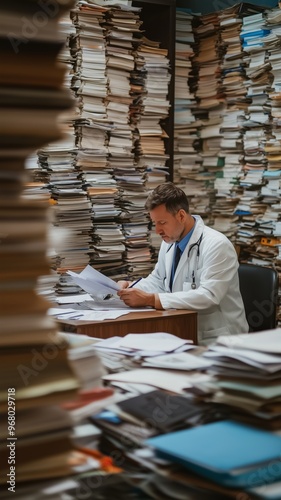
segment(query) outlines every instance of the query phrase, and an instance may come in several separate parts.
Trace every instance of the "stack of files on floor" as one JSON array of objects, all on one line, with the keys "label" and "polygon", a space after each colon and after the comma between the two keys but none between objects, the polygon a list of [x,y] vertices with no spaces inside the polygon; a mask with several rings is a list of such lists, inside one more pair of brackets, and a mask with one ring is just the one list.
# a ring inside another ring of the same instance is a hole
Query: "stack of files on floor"
[{"label": "stack of files on floor", "polygon": [[210,400],[228,407],[233,418],[266,428],[273,429],[281,429],[281,329],[256,333],[229,337],[225,336],[219,337],[215,345],[209,347],[207,351],[203,354],[204,358],[213,362],[210,372],[216,376],[217,390]]},{"label": "stack of files on floor", "polygon": [[[209,422],[216,418],[210,407],[203,402],[197,401],[185,395],[173,394],[161,389],[153,389],[145,391],[142,388],[142,392],[128,392],[123,395],[123,400],[109,406],[104,410],[90,417],[90,421],[92,422],[103,431],[101,442],[101,450],[107,454],[115,442],[116,448],[123,451],[127,463],[131,462],[136,462],[133,467],[137,469],[136,464],[143,465],[139,459],[141,456],[140,450],[146,448],[145,441],[148,437],[165,434],[174,430],[202,424]],[[145,454],[143,456],[145,460]]]},{"label": "stack of files on floor", "polygon": [[[100,440],[100,450],[106,454],[117,453],[126,472],[126,480],[138,487],[153,498],[163,498],[172,499],[176,498],[198,500],[223,500],[230,498],[236,499],[245,496],[248,500],[261,499],[280,499],[280,466],[281,437],[273,432],[248,424],[235,421],[216,403],[211,402],[209,381],[205,380],[183,391],[179,381],[174,381],[172,373],[178,373],[180,366],[178,356],[185,355],[188,364],[190,354],[184,352],[178,355],[171,353],[165,356],[166,360],[165,370],[163,356],[147,357],[141,369],[125,371],[105,376],[104,380],[111,385],[117,386],[123,393],[124,399],[89,418],[102,432]],[[266,344],[267,333],[257,342],[256,334],[221,338],[221,343],[238,344],[244,343],[244,351],[249,351],[252,344],[259,345],[262,351]],[[150,373],[149,360],[155,360],[160,367],[162,358],[163,362],[159,377],[154,373]],[[198,398],[196,394],[196,386],[209,391],[209,395]],[[192,378],[187,371],[183,371],[186,385]],[[204,358],[201,351],[197,353],[198,363]],[[169,356],[174,365],[174,370],[169,369]],[[200,375],[199,363],[194,374]],[[272,330],[272,336],[279,333]]]},{"label": "stack of files on floor", "polygon": [[119,367],[107,364],[108,369],[113,372],[103,377],[107,385],[121,391],[123,399],[116,403],[108,406],[105,410],[90,417],[90,421],[102,431],[100,442],[100,450],[107,454],[118,454],[128,482],[140,488],[152,498],[163,498],[163,480],[166,499],[184,498],[194,489],[185,487],[178,498],[177,493],[182,487],[171,478],[178,469],[169,461],[156,457],[146,443],[147,439],[174,431],[204,424],[222,419],[223,415],[216,406],[205,402],[201,396],[213,391],[211,377],[205,373],[209,366],[197,351],[196,355],[190,354],[191,344],[185,344],[185,340],[163,333],[154,334],[144,334],[128,335],[123,338],[112,338],[94,344],[101,357],[108,351],[108,358],[119,360]]}]

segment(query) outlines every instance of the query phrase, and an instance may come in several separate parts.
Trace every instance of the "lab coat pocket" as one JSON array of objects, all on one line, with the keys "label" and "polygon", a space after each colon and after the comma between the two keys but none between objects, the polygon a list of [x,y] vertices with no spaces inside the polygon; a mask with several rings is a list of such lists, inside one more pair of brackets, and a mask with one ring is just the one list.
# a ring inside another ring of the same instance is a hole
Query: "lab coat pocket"
[{"label": "lab coat pocket", "polygon": [[191,290],[191,283],[189,282],[184,282],[183,285],[183,291],[187,291]]}]

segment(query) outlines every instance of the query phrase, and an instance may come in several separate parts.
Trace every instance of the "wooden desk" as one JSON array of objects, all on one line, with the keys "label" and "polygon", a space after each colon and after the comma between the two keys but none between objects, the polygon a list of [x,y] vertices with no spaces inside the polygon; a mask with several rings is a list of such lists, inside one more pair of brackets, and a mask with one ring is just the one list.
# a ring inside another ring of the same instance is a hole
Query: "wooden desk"
[{"label": "wooden desk", "polygon": [[115,320],[94,321],[62,320],[57,320],[59,326],[62,331],[74,332],[98,338],[109,338],[113,336],[124,336],[130,333],[142,333],[165,332],[173,334],[181,338],[194,340],[192,341],[197,345],[197,313],[193,311],[171,309],[163,311],[158,310],[154,310],[142,312],[134,312],[121,316]]}]

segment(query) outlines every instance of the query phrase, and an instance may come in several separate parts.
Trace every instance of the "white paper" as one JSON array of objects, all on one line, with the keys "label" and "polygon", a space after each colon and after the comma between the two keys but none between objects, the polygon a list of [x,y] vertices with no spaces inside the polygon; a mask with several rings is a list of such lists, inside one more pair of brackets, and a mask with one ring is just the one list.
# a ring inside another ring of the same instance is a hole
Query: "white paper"
[{"label": "white paper", "polygon": [[135,334],[129,334],[124,337],[120,339],[119,347],[125,347],[130,349],[166,352],[171,352],[187,343],[191,342],[188,340],[182,339],[171,334],[163,332],[159,332],[155,333]]},{"label": "white paper", "polygon": [[256,333],[242,334],[238,335],[220,336],[217,340],[217,344],[224,345],[224,346],[242,349],[251,349],[255,351],[260,351],[266,353],[281,354],[281,328],[260,332]]},{"label": "white paper", "polygon": [[69,295],[60,297],[56,297],[55,300],[58,304],[66,304],[77,303],[81,303],[85,301],[93,301],[92,296],[87,293],[88,294],[73,295]]},{"label": "white paper", "polygon": [[177,354],[175,353],[173,354],[165,355],[147,359],[142,363],[143,367],[147,366],[153,367],[151,366],[162,368],[182,370],[196,370],[205,369],[211,366],[212,362],[206,360],[201,357],[197,356],[187,353],[181,353]]},{"label": "white paper", "polygon": [[178,393],[183,393],[184,390],[203,385],[211,381],[211,377],[209,375],[198,373],[187,374],[182,372],[167,370],[145,368],[141,369],[131,370],[119,373],[102,376],[104,380],[114,382],[114,381],[121,382],[126,382],[130,384],[137,383],[145,384],[162,389]]},{"label": "white paper", "polygon": [[[267,371],[272,372],[279,370],[281,367],[281,356],[264,353],[260,351],[248,349],[230,348],[232,349],[222,346],[210,346],[208,351],[204,352],[203,355],[205,357],[216,359],[224,358],[226,356],[229,358],[240,361],[248,365],[257,367]],[[232,366],[232,361],[229,361],[231,364]]]},{"label": "white paper", "polygon": [[74,282],[78,285],[84,290],[90,294],[96,295],[107,294],[112,294],[121,289],[120,287],[116,282],[94,269],[89,265],[87,265],[80,274],[78,274],[72,271],[67,271],[67,274],[71,276]]},{"label": "white paper", "polygon": [[116,319],[121,316],[132,312],[128,310],[105,310],[97,311],[85,309],[81,310],[77,309],[66,309],[50,308],[48,312],[49,315],[54,316],[58,319],[65,320],[95,321],[101,321],[105,320]]}]

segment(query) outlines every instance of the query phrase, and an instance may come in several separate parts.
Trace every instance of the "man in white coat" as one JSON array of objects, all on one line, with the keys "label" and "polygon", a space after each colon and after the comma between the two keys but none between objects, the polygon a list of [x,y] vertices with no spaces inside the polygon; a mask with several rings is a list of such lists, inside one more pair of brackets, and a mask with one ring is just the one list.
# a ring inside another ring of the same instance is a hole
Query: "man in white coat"
[{"label": "man in white coat", "polygon": [[198,311],[198,344],[207,345],[215,341],[219,335],[236,334],[248,332],[248,325],[239,288],[238,267],[238,259],[232,243],[221,233],[206,226],[200,216],[190,215],[188,200],[184,192],[169,181],[158,186],[148,197],[145,208],[149,211],[151,219],[155,226],[156,233],[160,235],[163,241],[159,250],[158,261],[152,273],[139,281],[133,287],[127,288],[134,283],[127,281],[118,281],[122,288],[118,293],[121,299],[128,305],[132,307],[151,306],[157,309],[184,309]]}]

